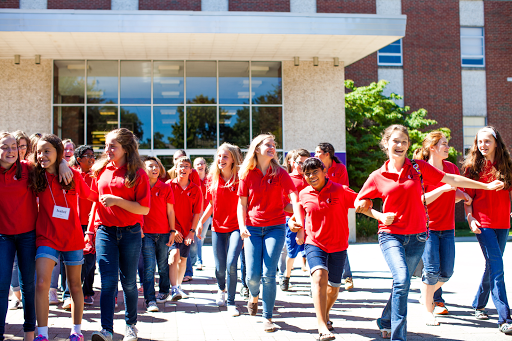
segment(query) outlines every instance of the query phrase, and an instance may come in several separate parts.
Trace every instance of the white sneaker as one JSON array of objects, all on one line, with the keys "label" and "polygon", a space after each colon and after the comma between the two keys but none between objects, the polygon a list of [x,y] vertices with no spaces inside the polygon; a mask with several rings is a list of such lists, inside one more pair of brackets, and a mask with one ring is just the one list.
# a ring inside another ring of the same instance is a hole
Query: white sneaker
[{"label": "white sneaker", "polygon": [[226,302],[226,297],[225,299],[226,293],[227,292],[219,290],[217,294],[216,303],[219,306],[224,306]]},{"label": "white sneaker", "polygon": [[177,288],[180,293],[182,297],[182,299],[186,299],[189,298],[189,295],[184,291],[183,290],[181,287],[181,286],[181,285],[177,287],[179,288]]},{"label": "white sneaker", "polygon": [[49,295],[49,304],[51,305],[55,305],[59,303],[57,292],[57,289],[55,288],[50,288]]},{"label": "white sneaker", "polygon": [[111,333],[105,329],[102,329],[102,330],[98,332],[98,331],[93,332],[91,337],[91,341],[112,341],[113,337],[112,333]]},{"label": "white sneaker", "polygon": [[19,300],[16,298],[15,300],[10,302],[8,310],[15,310],[23,308],[23,305],[21,300]]},{"label": "white sneaker", "polygon": [[135,325],[126,325],[125,334],[123,341],[136,341],[138,340],[137,333],[138,331]]},{"label": "white sneaker", "polygon": [[158,306],[157,305],[156,301],[150,301],[147,305],[147,311],[150,312],[158,312],[159,310]]},{"label": "white sneaker", "polygon": [[240,313],[236,306],[237,305],[228,305],[227,308],[227,312],[229,316],[231,316],[235,317],[240,315]]},{"label": "white sneaker", "polygon": [[177,301],[181,299],[182,299],[182,297],[181,292],[177,289],[179,288],[173,288],[171,291],[171,301]]},{"label": "white sneaker", "polygon": [[62,306],[63,309],[67,310],[71,309],[71,305],[72,303],[71,298],[66,298]]}]

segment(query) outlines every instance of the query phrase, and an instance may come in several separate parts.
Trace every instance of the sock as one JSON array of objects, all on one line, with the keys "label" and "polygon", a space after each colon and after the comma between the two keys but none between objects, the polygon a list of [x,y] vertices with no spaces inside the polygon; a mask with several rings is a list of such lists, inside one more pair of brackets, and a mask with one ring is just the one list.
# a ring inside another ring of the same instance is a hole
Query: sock
[{"label": "sock", "polygon": [[175,285],[174,287],[173,285],[171,289],[176,289],[180,286]]},{"label": "sock", "polygon": [[43,336],[48,339],[48,326],[44,326],[46,327],[38,327],[37,330],[38,334]]},{"label": "sock", "polygon": [[81,324],[77,324],[77,325],[74,324],[71,330],[71,333],[69,334],[73,334],[75,333],[79,335],[81,335]]}]

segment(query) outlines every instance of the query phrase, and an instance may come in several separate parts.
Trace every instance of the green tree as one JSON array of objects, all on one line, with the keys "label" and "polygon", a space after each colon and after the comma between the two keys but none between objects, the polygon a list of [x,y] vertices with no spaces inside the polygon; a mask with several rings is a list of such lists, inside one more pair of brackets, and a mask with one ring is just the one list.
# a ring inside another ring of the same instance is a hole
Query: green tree
[{"label": "green tree", "polygon": [[[422,141],[429,132],[428,127],[438,123],[434,120],[427,118],[427,111],[422,109],[409,113],[409,106],[401,107],[394,101],[403,98],[393,93],[388,97],[381,94],[389,82],[382,80],[377,83],[374,82],[367,86],[355,87],[353,80],[345,80],[345,87],[350,90],[345,96],[345,103],[347,158],[348,171],[351,187],[357,191],[360,189],[370,174],[384,163],[387,157],[380,149],[379,144],[383,130],[391,124],[402,124],[408,128],[411,142],[408,155],[410,159],[415,149],[421,146]],[[451,146],[449,160],[455,163],[459,153]],[[446,128],[438,128],[443,132],[450,138],[450,130]]]}]

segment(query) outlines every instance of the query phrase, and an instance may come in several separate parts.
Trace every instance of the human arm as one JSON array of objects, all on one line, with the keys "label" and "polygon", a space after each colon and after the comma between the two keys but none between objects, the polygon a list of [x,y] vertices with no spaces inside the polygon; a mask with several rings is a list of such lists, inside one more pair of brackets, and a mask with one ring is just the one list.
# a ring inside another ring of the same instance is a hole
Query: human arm
[{"label": "human arm", "polygon": [[465,205],[471,205],[472,201],[473,200],[469,194],[459,189],[456,190],[456,194],[455,201],[456,203],[462,200],[464,200]]},{"label": "human arm", "polygon": [[170,232],[168,243],[165,245],[170,246],[174,243],[174,242],[176,235],[175,220],[175,216],[174,205],[169,203],[167,203],[167,215]]},{"label": "human arm", "polygon": [[99,202],[106,207],[117,206],[133,214],[146,215],[149,213],[149,207],[143,206],[137,201],[133,201],[127,200],[117,196],[110,194],[104,194],[99,197]]},{"label": "human arm", "polygon": [[190,245],[194,240],[194,235],[196,232],[196,231],[193,227],[193,226],[197,226],[200,216],[200,213],[195,213],[193,214],[192,223],[192,227],[185,239],[185,245]]},{"label": "human arm", "polygon": [[[296,231],[291,231],[297,233],[296,238],[295,238],[298,245],[300,245],[304,244],[304,240],[305,236],[304,229],[302,225],[302,224],[305,220],[304,215],[304,209],[301,203],[299,202],[298,201],[298,205],[299,221],[302,223],[300,224],[296,221],[295,220],[295,225]],[[295,214],[294,217],[296,216]]]},{"label": "human arm", "polygon": [[473,212],[472,205],[466,205],[468,206],[464,206],[468,222],[470,228],[472,232],[476,234],[480,234],[481,232],[482,231],[478,228],[482,226],[481,225],[479,221],[475,218],[473,216]]},{"label": "human arm", "polygon": [[390,225],[393,223],[395,216],[396,218],[396,213],[383,213],[373,209],[362,212],[362,213],[381,222],[385,225]]},{"label": "human arm", "polygon": [[[452,191],[457,190],[457,188],[447,184],[444,185],[439,187],[433,190],[426,193],[424,198],[427,204],[429,204],[433,202],[437,199],[443,194]],[[423,195],[422,197],[422,202],[423,200]]]},{"label": "human arm", "polygon": [[469,188],[476,189],[491,190],[495,190],[497,191],[503,189],[504,183],[499,180],[495,180],[489,183],[484,183],[473,180],[460,175],[446,173],[442,178],[441,182],[448,184],[454,187]]},{"label": "human arm", "polygon": [[198,223],[196,231],[197,231],[198,238],[201,239],[203,224],[209,219],[213,212],[213,206],[211,201],[210,201]]},{"label": "human arm", "polygon": [[66,160],[63,158],[60,163],[59,166],[59,182],[64,181],[66,185],[70,183],[73,179],[73,173]]},{"label": "human arm", "polygon": [[237,216],[240,232],[241,238],[244,239],[251,236],[246,226],[246,218],[247,212],[248,198],[240,195],[237,208]]},{"label": "human arm", "polygon": [[94,225],[94,221],[97,208],[97,203],[95,202],[94,201],[90,211],[88,225],[85,234],[84,240],[85,244],[89,244],[94,245],[94,238],[95,232]]},{"label": "human arm", "polygon": [[304,221],[304,212],[302,207],[301,209],[301,203],[300,205],[299,197],[297,191],[294,191],[289,194],[293,208],[293,212],[295,216],[299,216],[300,218],[298,222],[297,223],[301,225],[301,227]]}]

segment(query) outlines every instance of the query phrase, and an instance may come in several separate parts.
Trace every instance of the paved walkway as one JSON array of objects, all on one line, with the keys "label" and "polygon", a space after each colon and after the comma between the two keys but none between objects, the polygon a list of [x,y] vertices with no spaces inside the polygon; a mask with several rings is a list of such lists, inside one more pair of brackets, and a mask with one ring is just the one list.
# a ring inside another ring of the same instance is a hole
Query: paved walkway
[{"label": "paved walkway", "polygon": [[[139,300],[139,312],[138,327],[140,340],[314,340],[316,335],[316,321],[312,301],[308,296],[309,287],[307,274],[300,270],[298,261],[291,282],[294,288],[285,293],[278,289],[274,320],[279,328],[275,333],[266,333],[262,331],[261,316],[261,306],[257,317],[247,316],[244,302],[237,295],[237,304],[243,315],[238,317],[230,317],[223,313],[227,308],[215,306],[216,287],[212,248],[207,246],[203,250],[206,260],[206,268],[202,271],[196,271],[193,281],[182,286],[192,297],[175,303],[159,304],[161,311],[157,313],[145,313],[142,296]],[[512,340],[499,332],[496,324],[497,315],[491,300],[488,305],[491,315],[490,321],[478,321],[471,316],[471,303],[484,267],[484,261],[478,243],[474,241],[458,242],[456,246],[456,268],[454,276],[444,287],[444,296],[450,311],[450,316],[439,318],[441,325],[437,327],[427,327],[421,320],[421,307],[418,302],[420,282],[417,278],[413,280],[409,302],[408,327],[408,340]],[[337,340],[373,340],[381,339],[374,320],[379,316],[389,295],[392,282],[389,272],[377,244],[354,244],[349,247],[349,256],[355,279],[355,290],[348,292],[341,292],[332,312],[331,318],[336,329]],[[71,324],[70,313],[61,309],[60,305],[50,307],[50,339],[63,340],[67,338]],[[100,329],[99,290],[95,296],[96,304],[85,308],[82,327],[87,341],[93,331]],[[8,312],[6,334],[7,339],[22,340],[23,310]],[[115,340],[121,340],[124,332],[124,315],[122,295],[120,294],[115,316]],[[505,267],[511,257],[512,250],[510,246],[505,253]],[[507,271],[505,280],[510,285],[512,281],[512,271]]]}]

